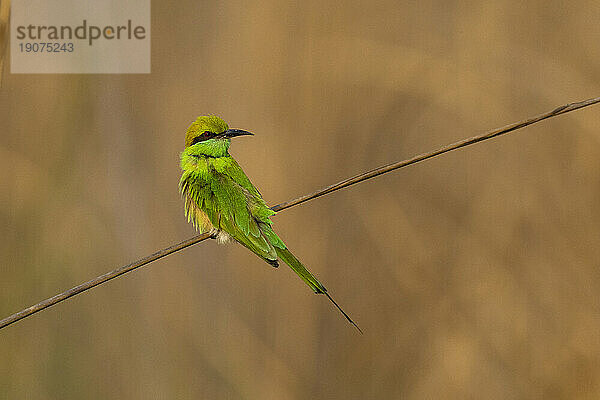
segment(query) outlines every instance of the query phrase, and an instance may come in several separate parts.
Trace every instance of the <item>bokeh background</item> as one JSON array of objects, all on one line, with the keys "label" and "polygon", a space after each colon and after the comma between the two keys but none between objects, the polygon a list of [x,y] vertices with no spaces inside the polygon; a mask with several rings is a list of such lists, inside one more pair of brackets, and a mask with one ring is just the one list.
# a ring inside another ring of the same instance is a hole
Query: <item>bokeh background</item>
[{"label": "bokeh background", "polygon": [[[10,399],[389,399],[393,398],[596,399],[600,396],[600,112],[597,106],[555,118],[520,131],[397,171],[280,213],[274,219],[276,230],[366,332],[361,337],[322,296],[316,296],[284,265],[276,271],[238,245],[199,244],[76,297],[0,331],[0,397]],[[214,113],[257,136],[235,140],[231,151],[271,205],[285,201],[358,173],[575,101],[600,95],[600,4],[596,1],[388,2],[267,1],[152,2],[152,73],[148,75],[12,75],[6,67],[0,101],[0,318],[48,297],[195,234],[184,218],[177,186],[180,173],[178,162],[186,128],[197,115]]]}]

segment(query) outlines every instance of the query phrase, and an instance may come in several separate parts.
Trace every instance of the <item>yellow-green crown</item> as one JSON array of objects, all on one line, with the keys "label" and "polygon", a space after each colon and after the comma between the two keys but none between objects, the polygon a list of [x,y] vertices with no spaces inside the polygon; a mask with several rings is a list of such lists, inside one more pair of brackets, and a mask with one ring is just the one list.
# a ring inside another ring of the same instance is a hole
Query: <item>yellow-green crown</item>
[{"label": "yellow-green crown", "polygon": [[210,116],[200,116],[191,124],[187,130],[186,134],[185,145],[187,147],[191,145],[196,137],[201,135],[207,131],[215,134],[219,134],[224,132],[228,130],[228,126],[226,122],[220,118],[211,114]]}]

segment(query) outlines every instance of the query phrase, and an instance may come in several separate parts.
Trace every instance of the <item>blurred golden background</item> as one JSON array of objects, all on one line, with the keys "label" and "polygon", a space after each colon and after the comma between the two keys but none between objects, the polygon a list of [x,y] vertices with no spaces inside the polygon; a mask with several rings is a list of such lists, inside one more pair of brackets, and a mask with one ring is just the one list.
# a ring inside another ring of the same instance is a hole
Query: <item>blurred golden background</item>
[{"label": "blurred golden background", "polygon": [[[361,337],[322,296],[315,296],[285,265],[275,271],[243,247],[204,242],[92,290],[0,331],[0,397],[10,399],[385,399],[397,398],[598,399],[600,390],[600,108],[594,106],[375,179],[275,215],[275,229],[365,331]],[[152,3],[152,73],[148,75],[12,75],[6,67],[0,97],[0,318],[73,286],[195,234],[185,220],[177,185],[185,130],[197,115],[213,113],[257,135],[235,141],[231,151],[271,205],[318,189],[338,180],[575,101],[600,95],[600,4],[596,1],[392,2],[268,1]]]}]

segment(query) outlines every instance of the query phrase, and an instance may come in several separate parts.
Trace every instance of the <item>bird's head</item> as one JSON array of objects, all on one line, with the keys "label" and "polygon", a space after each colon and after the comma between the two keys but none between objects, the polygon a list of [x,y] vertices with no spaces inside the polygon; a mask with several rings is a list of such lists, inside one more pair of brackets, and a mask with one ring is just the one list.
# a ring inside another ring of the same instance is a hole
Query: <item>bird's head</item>
[{"label": "bird's head", "polygon": [[252,135],[252,133],[243,130],[235,129],[230,129],[225,121],[216,116],[199,116],[190,126],[187,130],[185,144],[186,148],[195,145],[199,143],[203,143],[207,145],[213,145],[219,142],[224,142],[228,145],[232,137],[247,135]]}]

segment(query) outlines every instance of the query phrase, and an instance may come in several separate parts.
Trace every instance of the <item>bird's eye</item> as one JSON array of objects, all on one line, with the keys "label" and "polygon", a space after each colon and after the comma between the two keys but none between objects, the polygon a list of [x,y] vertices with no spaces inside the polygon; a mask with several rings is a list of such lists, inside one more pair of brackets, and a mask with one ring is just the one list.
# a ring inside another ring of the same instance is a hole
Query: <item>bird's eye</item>
[{"label": "bird's eye", "polygon": [[215,135],[211,132],[209,131],[205,131],[200,135],[195,137],[192,141],[191,145],[193,145],[202,141],[212,138]]}]

